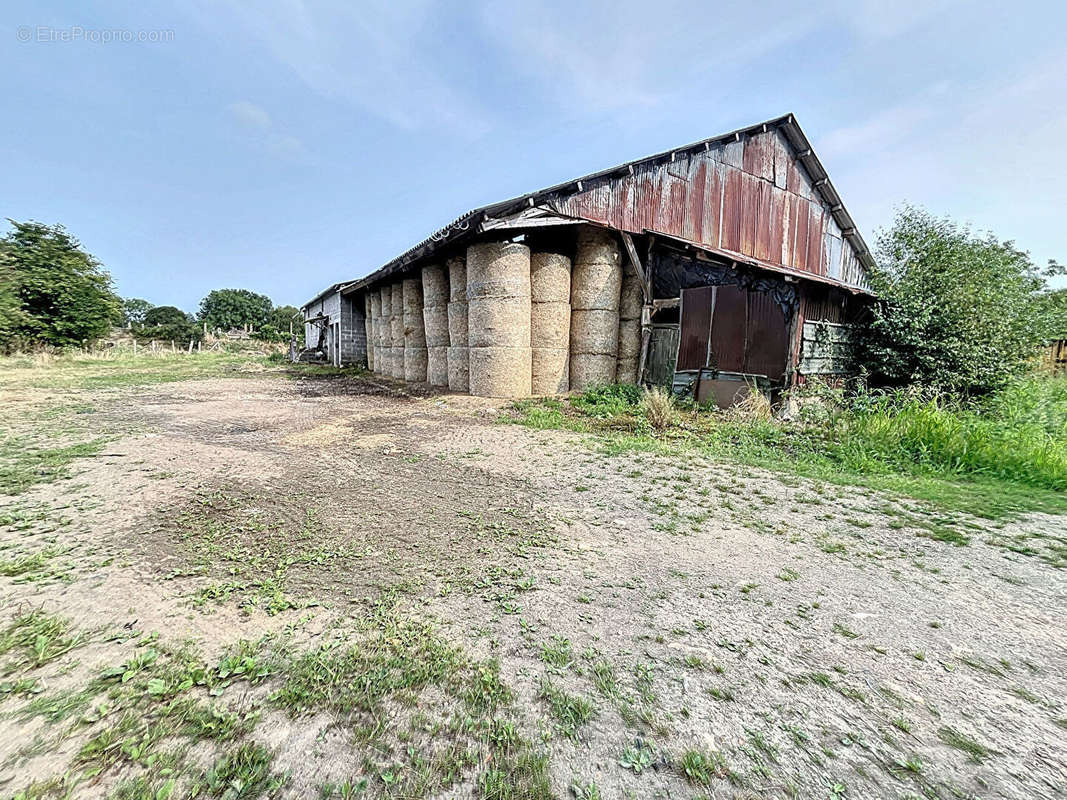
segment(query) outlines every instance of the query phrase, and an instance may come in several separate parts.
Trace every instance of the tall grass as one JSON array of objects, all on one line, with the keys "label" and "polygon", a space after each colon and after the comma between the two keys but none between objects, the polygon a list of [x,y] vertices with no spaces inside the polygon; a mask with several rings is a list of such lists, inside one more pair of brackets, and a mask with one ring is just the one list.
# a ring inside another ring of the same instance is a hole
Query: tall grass
[{"label": "tall grass", "polygon": [[983,403],[970,406],[942,396],[923,397],[907,392],[877,395],[861,395],[840,414],[834,416],[829,432],[832,451],[848,467],[863,469],[879,462],[902,469],[917,469],[960,476],[988,476],[1053,490],[1067,490],[1067,379],[1032,379],[1018,382]]}]

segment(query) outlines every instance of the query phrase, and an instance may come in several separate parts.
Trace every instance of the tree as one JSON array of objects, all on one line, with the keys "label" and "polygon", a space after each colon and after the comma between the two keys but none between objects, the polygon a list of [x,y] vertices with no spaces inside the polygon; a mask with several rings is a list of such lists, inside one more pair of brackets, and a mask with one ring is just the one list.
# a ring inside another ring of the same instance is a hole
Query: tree
[{"label": "tree", "polygon": [[223,289],[212,291],[201,301],[199,319],[214,329],[230,329],[250,326],[255,329],[266,323],[272,309],[272,303],[269,297],[243,289]]},{"label": "tree", "polygon": [[145,314],[154,307],[149,301],[138,298],[128,298],[123,300],[123,320],[126,327],[129,328],[143,325],[145,321]]},{"label": "tree", "polygon": [[114,292],[110,275],[94,257],[81,249],[79,242],[60,225],[49,226],[35,222],[22,223],[9,220],[15,228],[2,239],[6,259],[14,271],[14,281],[20,307],[20,316],[13,335],[28,342],[64,346],[83,344],[104,335],[113,325],[122,322],[121,301]]},{"label": "tree", "polygon": [[144,323],[146,327],[155,327],[163,325],[184,325],[191,324],[195,321],[185,312],[173,306],[160,306],[151,308],[144,316]]},{"label": "tree", "polygon": [[966,394],[979,394],[998,387],[1025,368],[1043,339],[1043,324],[1032,305],[1044,282],[1026,254],[1009,241],[1001,242],[991,234],[981,237],[947,218],[938,219],[921,208],[905,207],[899,211],[892,227],[879,236],[879,267],[872,275],[872,284],[879,297],[869,325],[862,330],[859,354],[875,382],[893,385],[921,384]]},{"label": "tree", "polygon": [[290,323],[296,328],[302,329],[303,324],[301,311],[294,306],[288,305],[275,307],[271,312],[269,322],[288,340]]},{"label": "tree", "polygon": [[1067,288],[1046,292],[1038,296],[1035,308],[1043,326],[1045,340],[1050,341],[1067,339]]},{"label": "tree", "polygon": [[0,345],[12,342],[23,319],[18,288],[17,274],[9,248],[4,242],[0,242]]}]

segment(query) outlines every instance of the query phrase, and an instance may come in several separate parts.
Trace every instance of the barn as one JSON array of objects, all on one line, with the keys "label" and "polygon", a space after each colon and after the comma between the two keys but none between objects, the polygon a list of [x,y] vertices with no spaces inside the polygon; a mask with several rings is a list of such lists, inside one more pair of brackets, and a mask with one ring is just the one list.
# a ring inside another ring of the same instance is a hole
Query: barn
[{"label": "barn", "polygon": [[836,376],[848,369],[851,336],[871,300],[869,250],[803,131],[791,114],[468,212],[363,279],[334,285],[303,307],[309,334],[326,335],[333,364],[365,362],[376,374],[492,398],[558,394],[613,382],[644,382],[668,385],[703,402],[729,403],[743,387],[759,386],[772,392],[816,376]]}]

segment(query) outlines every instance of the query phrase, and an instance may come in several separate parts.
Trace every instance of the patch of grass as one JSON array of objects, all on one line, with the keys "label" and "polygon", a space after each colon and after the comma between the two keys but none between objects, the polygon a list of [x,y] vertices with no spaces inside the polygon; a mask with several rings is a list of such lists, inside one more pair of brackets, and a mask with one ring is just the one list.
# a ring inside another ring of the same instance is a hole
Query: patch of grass
[{"label": "patch of grass", "polygon": [[[75,388],[80,389],[140,386],[224,376],[259,375],[271,367],[268,358],[261,353],[258,345],[230,352],[172,353],[139,348],[137,352],[123,347],[96,353],[74,352],[56,356],[42,355],[0,358],[0,375],[5,385],[14,388]],[[281,373],[282,367],[272,367]]]},{"label": "patch of grass", "polygon": [[565,668],[572,662],[573,658],[572,650],[570,641],[566,638],[560,635],[553,635],[550,642],[542,643],[540,650],[540,656],[542,661],[551,666],[559,668]]},{"label": "patch of grass", "polygon": [[61,617],[50,615],[39,608],[17,615],[10,624],[0,632],[0,656],[10,656],[2,668],[5,675],[18,669],[35,668],[47,663],[88,642],[88,635],[84,632],[72,630],[69,621]]},{"label": "patch of grass", "polygon": [[690,783],[702,786],[707,786],[711,784],[713,779],[717,777],[726,777],[729,771],[723,756],[717,752],[707,752],[695,750],[688,750],[679,758],[678,767]]},{"label": "patch of grass", "polygon": [[981,763],[995,752],[974,739],[954,728],[946,726],[939,729],[937,733],[940,740],[947,745],[963,752],[969,756],[969,760],[975,763]]},{"label": "patch of grass", "polygon": [[[506,757],[497,765],[487,770],[479,777],[478,784],[479,797],[483,800],[555,800],[556,796],[552,790],[548,769],[548,757],[543,754],[536,754],[525,748],[515,756]],[[599,794],[588,796],[598,798]]]},{"label": "patch of grass", "polygon": [[288,777],[272,771],[273,755],[261,745],[246,743],[217,760],[194,790],[194,795],[221,798],[225,800],[251,800],[274,792],[286,783]]},{"label": "patch of grass", "polygon": [[542,680],[540,691],[540,697],[548,703],[550,713],[555,722],[557,730],[566,737],[573,740],[579,740],[581,727],[593,717],[595,710],[591,701],[587,698],[571,694],[552,684],[547,678]]},{"label": "patch of grass", "polygon": [[21,437],[6,436],[0,439],[0,494],[18,495],[38,484],[49,483],[68,476],[71,464],[77,459],[95,456],[100,453],[107,442],[104,438],[70,445],[54,447],[41,447],[29,440]]}]

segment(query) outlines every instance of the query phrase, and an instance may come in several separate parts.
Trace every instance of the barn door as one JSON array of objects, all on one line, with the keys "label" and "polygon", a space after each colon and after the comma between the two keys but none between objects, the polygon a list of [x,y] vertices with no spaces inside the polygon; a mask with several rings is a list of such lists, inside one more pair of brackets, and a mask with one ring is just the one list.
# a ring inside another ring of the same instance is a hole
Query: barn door
[{"label": "barn door", "polygon": [[660,324],[652,326],[648,359],[646,366],[646,379],[649,384],[671,387],[676,369],[676,357],[679,347],[679,325]]},{"label": "barn door", "polygon": [[768,293],[747,290],[735,284],[684,289],[681,294],[680,341],[677,370],[682,371],[709,368],[727,372],[765,376],[774,382],[784,378],[788,353],[788,326],[785,313]]}]

